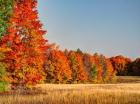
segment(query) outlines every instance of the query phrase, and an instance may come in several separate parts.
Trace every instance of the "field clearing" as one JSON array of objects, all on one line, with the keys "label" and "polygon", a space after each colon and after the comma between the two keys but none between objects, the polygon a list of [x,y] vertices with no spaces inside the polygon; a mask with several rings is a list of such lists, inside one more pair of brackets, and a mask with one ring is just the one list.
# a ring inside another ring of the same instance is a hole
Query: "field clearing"
[{"label": "field clearing", "polygon": [[[124,82],[123,83],[113,84],[40,84],[36,86],[37,88],[37,93],[32,92],[34,93],[22,94],[14,94],[10,95],[8,94],[0,95],[0,104],[140,104],[140,83],[128,83],[124,81],[125,79],[128,79],[128,76],[127,78],[121,77],[123,80]],[[139,78],[140,77],[135,78],[138,80]]]},{"label": "field clearing", "polygon": [[117,83],[140,83],[140,76],[117,76]]}]

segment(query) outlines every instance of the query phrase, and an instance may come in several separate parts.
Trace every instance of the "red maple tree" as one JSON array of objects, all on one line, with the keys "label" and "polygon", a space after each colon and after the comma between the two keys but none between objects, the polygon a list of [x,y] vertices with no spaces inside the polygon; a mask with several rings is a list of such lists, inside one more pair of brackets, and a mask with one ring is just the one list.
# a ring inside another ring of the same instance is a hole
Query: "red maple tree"
[{"label": "red maple tree", "polygon": [[9,73],[12,73],[8,76],[11,77],[11,82],[12,84],[29,85],[27,86],[32,85],[38,83],[43,79],[43,71],[44,67],[43,67],[45,60],[45,53],[47,48],[46,45],[46,41],[43,36],[47,32],[43,30],[42,29],[42,25],[38,19],[38,13],[36,9],[37,4],[37,0],[15,0],[14,3],[13,10],[13,14],[11,17],[8,30],[8,34],[4,35],[0,43],[1,47],[5,48],[9,48],[12,50],[7,52],[6,53],[5,62],[8,63],[8,69],[7,67]]}]

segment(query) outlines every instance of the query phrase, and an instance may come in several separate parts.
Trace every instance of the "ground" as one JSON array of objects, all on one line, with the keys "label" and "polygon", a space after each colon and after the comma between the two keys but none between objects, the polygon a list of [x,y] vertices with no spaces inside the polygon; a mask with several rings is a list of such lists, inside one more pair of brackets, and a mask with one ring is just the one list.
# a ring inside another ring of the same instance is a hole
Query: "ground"
[{"label": "ground", "polygon": [[15,94],[11,95],[7,94],[3,95],[0,96],[0,104],[140,104],[140,77],[117,77],[117,83],[115,84],[43,84],[37,85],[38,90],[37,93],[19,94]]}]

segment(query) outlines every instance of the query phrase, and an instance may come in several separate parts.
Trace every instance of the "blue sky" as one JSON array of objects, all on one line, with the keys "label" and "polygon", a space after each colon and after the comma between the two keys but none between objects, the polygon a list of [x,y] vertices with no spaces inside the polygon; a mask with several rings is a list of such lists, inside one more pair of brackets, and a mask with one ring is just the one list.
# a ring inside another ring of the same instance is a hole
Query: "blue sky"
[{"label": "blue sky", "polygon": [[125,56],[133,58],[140,57],[140,0],[38,0],[38,3],[39,17],[41,21],[44,25],[44,29],[47,29],[48,33],[46,36],[50,43],[57,43],[63,49],[65,48],[74,50],[78,48],[79,48],[85,52],[94,53],[96,52],[101,53],[109,57],[114,55],[118,55],[121,54]]}]

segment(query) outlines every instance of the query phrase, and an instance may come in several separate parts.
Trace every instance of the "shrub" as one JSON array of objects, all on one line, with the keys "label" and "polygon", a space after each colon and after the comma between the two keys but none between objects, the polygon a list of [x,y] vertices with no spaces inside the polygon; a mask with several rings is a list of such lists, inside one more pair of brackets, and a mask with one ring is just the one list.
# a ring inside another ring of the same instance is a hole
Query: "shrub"
[{"label": "shrub", "polygon": [[6,65],[4,65],[1,61],[0,63],[0,92],[6,91],[6,86],[7,88],[8,82],[6,80]]}]

